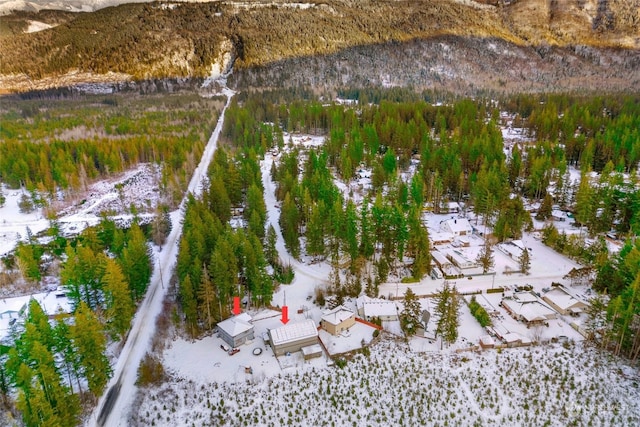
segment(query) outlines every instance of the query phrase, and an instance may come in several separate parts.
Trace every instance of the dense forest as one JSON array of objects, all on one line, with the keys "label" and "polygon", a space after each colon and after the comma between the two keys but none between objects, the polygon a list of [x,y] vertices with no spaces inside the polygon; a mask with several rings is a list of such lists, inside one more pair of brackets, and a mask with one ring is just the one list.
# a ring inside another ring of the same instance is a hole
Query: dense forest
[{"label": "dense forest", "polygon": [[[49,244],[44,245],[31,241],[19,245],[14,256],[3,259],[6,269],[19,268],[27,280],[39,281],[44,274],[49,274],[42,264],[43,254],[60,267],[60,283],[65,290],[73,308],[72,316],[60,314],[51,323],[36,300],[32,299],[29,304],[28,314],[24,323],[15,323],[11,332],[11,345],[0,345],[0,389],[3,404],[9,409],[15,392],[15,405],[26,426],[74,426],[79,423],[82,409],[94,405],[103,392],[112,372],[106,351],[109,337],[116,341],[123,339],[128,332],[138,303],[144,296],[152,274],[151,255],[145,233],[159,235],[150,227],[142,228],[135,223],[127,230],[119,229],[113,221],[104,218],[98,226],[85,229],[79,237],[71,238],[62,237],[54,221],[48,232],[52,239]],[[165,227],[162,235],[166,236],[169,230]]]},{"label": "dense forest", "polygon": [[45,205],[61,191],[67,198],[78,198],[92,182],[129,169],[139,163],[155,163],[163,166],[159,186],[167,204],[173,206],[180,200],[215,123],[222,104],[218,98],[205,99],[193,94],[165,94],[140,96],[125,93],[105,96],[83,96],[79,99],[21,100],[2,104],[0,111],[0,180],[12,188],[22,187],[31,192],[34,201]]},{"label": "dense forest", "polygon": [[[596,273],[595,288],[612,298],[607,306],[608,327],[599,330],[598,342],[619,352],[637,357],[639,345],[632,320],[639,307],[637,290],[640,267],[636,235],[640,235],[640,191],[638,172],[640,149],[637,140],[637,126],[640,114],[637,96],[601,97],[582,97],[574,95],[517,96],[497,102],[486,99],[454,101],[438,106],[425,102],[435,94],[425,92],[421,100],[408,91],[350,90],[342,94],[358,100],[376,99],[380,103],[351,106],[289,99],[292,94],[277,91],[239,97],[239,103],[229,109],[224,134],[230,141],[262,151],[284,148],[283,131],[326,135],[326,143],[314,150],[284,149],[271,173],[278,186],[276,195],[281,202],[280,225],[288,251],[297,258],[302,254],[330,261],[334,268],[329,291],[341,295],[376,294],[376,285],[386,280],[391,271],[408,280],[419,280],[430,268],[428,236],[419,218],[424,207],[438,212],[450,201],[459,201],[491,228],[495,241],[517,238],[533,227],[530,206],[537,206],[536,220],[550,220],[553,208],[571,212],[576,223],[584,226],[589,237],[559,233],[549,221],[543,231],[544,241],[553,248],[577,260]],[[357,204],[351,194],[347,198],[336,186],[336,178],[348,183],[364,170],[371,172],[371,189]],[[523,128],[526,139],[515,144],[504,144],[499,124]],[[628,241],[621,252],[609,257],[603,233],[613,233]],[[337,270],[346,267],[347,279],[343,284]]]},{"label": "dense forest", "polygon": [[[200,199],[190,196],[187,203],[179,254],[176,267],[179,299],[182,307],[188,332],[193,336],[212,330],[216,323],[230,316],[233,297],[239,297],[252,306],[265,306],[270,304],[274,287],[274,278],[266,271],[269,266],[277,272],[278,262],[275,252],[275,240],[270,241],[268,250],[263,249],[267,216],[258,157],[255,151],[240,149],[233,154],[220,147],[216,152],[208,173],[209,182]],[[233,211],[242,212],[241,217],[237,218],[244,227],[230,227]]]}]

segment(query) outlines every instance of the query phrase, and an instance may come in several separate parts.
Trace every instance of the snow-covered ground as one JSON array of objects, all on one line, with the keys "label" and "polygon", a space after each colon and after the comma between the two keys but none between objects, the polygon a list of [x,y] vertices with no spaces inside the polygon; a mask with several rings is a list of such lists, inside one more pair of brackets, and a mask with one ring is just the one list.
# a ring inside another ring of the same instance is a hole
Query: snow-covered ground
[{"label": "snow-covered ground", "polygon": [[[85,192],[77,197],[75,203],[53,201],[52,205],[58,214],[56,220],[63,233],[71,235],[80,233],[86,227],[96,225],[101,219],[101,214],[108,213],[110,218],[118,222],[130,221],[133,215],[129,213],[132,206],[136,207],[140,217],[146,217],[145,212],[153,212],[159,201],[158,185],[161,171],[159,166],[150,164],[140,164],[134,168],[109,179],[98,181],[88,186]],[[23,194],[22,190],[9,189],[3,186],[2,191],[6,198],[5,206],[0,207],[0,257],[12,251],[19,241],[26,241],[29,229],[33,236],[45,230],[51,225],[40,207],[30,213],[21,213],[18,204]]]},{"label": "snow-covered ground", "polygon": [[[501,426],[544,425],[556,426],[579,425],[627,426],[640,424],[640,396],[638,371],[604,354],[578,344],[559,345],[497,351],[453,353],[447,352],[414,353],[400,340],[383,337],[370,347],[370,356],[358,354],[343,368],[318,366],[317,362],[304,362],[298,369],[269,376],[246,373],[244,368],[225,369],[225,362],[239,356],[229,356],[218,348],[209,348],[207,339],[192,345],[178,340],[169,352],[182,355],[180,360],[174,356],[164,358],[171,372],[171,379],[160,386],[148,388],[134,403],[136,410],[130,421],[130,426],[169,425],[178,427],[198,425],[239,426],[284,426],[348,425],[363,426],[414,425]],[[273,355],[250,356],[254,368],[273,362]],[[212,370],[217,370],[218,376],[208,376]]]}]

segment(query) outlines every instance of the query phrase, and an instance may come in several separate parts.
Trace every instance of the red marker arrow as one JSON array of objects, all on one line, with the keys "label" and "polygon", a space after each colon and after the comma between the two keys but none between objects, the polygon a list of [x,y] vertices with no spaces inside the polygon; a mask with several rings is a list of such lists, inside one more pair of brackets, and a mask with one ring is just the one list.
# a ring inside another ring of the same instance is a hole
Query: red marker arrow
[{"label": "red marker arrow", "polygon": [[234,306],[233,311],[234,315],[237,315],[241,313],[240,302],[240,298],[241,297],[238,296],[234,297]]},{"label": "red marker arrow", "polygon": [[288,307],[286,306],[282,306],[282,315],[281,322],[284,324],[288,323],[289,319],[288,318]]}]

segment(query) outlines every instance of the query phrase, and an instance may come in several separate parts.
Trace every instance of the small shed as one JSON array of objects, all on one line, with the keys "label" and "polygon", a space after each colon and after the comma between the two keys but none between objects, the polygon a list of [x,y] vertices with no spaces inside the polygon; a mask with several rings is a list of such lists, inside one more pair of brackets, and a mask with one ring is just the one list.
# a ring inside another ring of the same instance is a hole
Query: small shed
[{"label": "small shed", "polygon": [[323,352],[322,347],[318,344],[312,344],[314,345],[307,346],[302,348],[301,351],[303,355],[304,360],[308,360],[314,358],[321,357]]},{"label": "small shed", "polygon": [[318,331],[313,320],[309,319],[302,322],[290,323],[283,326],[269,330],[269,340],[275,355],[278,356],[299,351],[304,347],[310,346],[318,343]]},{"label": "small shed", "polygon": [[480,338],[480,347],[483,349],[490,349],[495,347],[495,340],[489,335],[485,335],[481,337]]},{"label": "small shed", "polygon": [[338,335],[343,331],[348,329],[355,324],[355,313],[341,305],[333,309],[325,311],[321,319],[321,324],[322,328],[333,335]]},{"label": "small shed", "polygon": [[220,336],[226,343],[233,347],[238,347],[246,342],[254,339],[254,327],[252,323],[252,318],[246,313],[242,313],[238,315],[227,319],[221,322],[217,325]]}]

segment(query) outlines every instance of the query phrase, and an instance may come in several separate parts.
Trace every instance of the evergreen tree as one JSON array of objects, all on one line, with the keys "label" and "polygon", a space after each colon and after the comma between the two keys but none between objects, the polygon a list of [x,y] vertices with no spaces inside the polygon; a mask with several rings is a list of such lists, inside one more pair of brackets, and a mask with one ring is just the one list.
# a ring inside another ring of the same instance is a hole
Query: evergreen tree
[{"label": "evergreen tree", "polygon": [[443,288],[436,295],[436,304],[435,311],[439,319],[437,325],[436,334],[442,335],[443,340],[449,344],[453,343],[457,340],[458,334],[458,327],[460,323],[459,316],[459,298],[455,286],[450,286],[448,282],[445,282]]},{"label": "evergreen tree", "polygon": [[323,217],[324,205],[324,201],[319,201],[318,203],[311,206],[311,213],[306,226],[306,251],[308,255],[315,257],[322,257],[326,254],[324,225],[325,221]]},{"label": "evergreen tree", "polygon": [[214,308],[217,302],[216,293],[206,266],[203,266],[202,280],[198,291],[199,307],[199,311],[206,321],[207,330],[213,329],[214,317]]},{"label": "evergreen tree", "polygon": [[179,290],[179,296],[182,309],[185,316],[185,319],[189,333],[192,337],[196,335],[198,320],[198,313],[197,302],[191,282],[191,276],[187,275],[180,281]]},{"label": "evergreen tree", "polygon": [[254,183],[249,188],[247,192],[247,197],[246,206],[244,211],[245,219],[249,220],[250,228],[255,235],[262,239],[265,234],[265,225],[267,218],[267,213],[266,204],[265,204],[262,190]]},{"label": "evergreen tree", "polygon": [[495,264],[495,259],[490,241],[487,239],[485,239],[485,243],[483,247],[480,251],[477,257],[476,262],[481,266],[483,270],[483,274],[487,274],[487,272],[493,268]]},{"label": "evergreen tree", "polygon": [[528,275],[531,267],[530,255],[528,249],[525,247],[520,255],[518,259],[518,263],[520,268],[520,271],[524,274]]},{"label": "evergreen tree", "polygon": [[107,343],[102,324],[95,315],[85,303],[81,303],[74,313],[75,319],[74,324],[71,326],[70,333],[76,352],[90,391],[96,398],[101,395],[112,373],[108,358],[106,356],[106,349]]},{"label": "evergreen tree", "polygon": [[104,274],[104,266],[106,262],[106,255],[94,252],[89,246],[79,245],[74,249],[71,245],[68,245],[66,251],[67,258],[63,265],[60,276],[61,282],[67,290],[67,294],[75,308],[83,301],[93,310],[98,310],[102,303],[102,278]]},{"label": "evergreen tree", "polygon": [[151,278],[152,271],[151,258],[151,252],[148,246],[144,235],[140,227],[135,222],[128,233],[128,240],[126,246],[123,251],[120,263],[130,288],[132,295],[135,300],[140,300],[144,295]]},{"label": "evergreen tree", "polygon": [[165,242],[172,228],[171,220],[167,206],[163,205],[157,207],[152,224],[152,240],[155,245],[162,247]]},{"label": "evergreen tree", "polygon": [[124,275],[119,265],[113,259],[107,258],[103,280],[105,293],[106,313],[107,323],[113,334],[117,336],[122,340],[126,335],[130,327],[131,321],[135,313],[135,306]]},{"label": "evergreen tree", "polygon": [[298,258],[300,254],[300,247],[298,230],[300,213],[290,193],[287,193],[283,202],[280,215],[280,224],[285,244],[288,250],[294,258]]},{"label": "evergreen tree", "polygon": [[546,220],[550,218],[552,214],[552,210],[553,200],[550,194],[547,192],[536,215],[536,219],[542,221]]},{"label": "evergreen tree", "polygon": [[268,262],[273,265],[278,261],[278,253],[276,248],[277,236],[274,226],[270,224],[267,232],[265,250],[265,256]]},{"label": "evergreen tree", "polygon": [[36,245],[27,243],[19,242],[15,252],[18,266],[23,278],[28,281],[38,282],[41,278],[40,265],[40,257],[42,254],[42,250]]},{"label": "evergreen tree", "polygon": [[411,288],[407,288],[404,295],[404,308],[400,315],[400,322],[403,330],[407,336],[411,336],[415,334],[417,329],[421,324],[421,316],[422,310],[417,295],[413,292]]}]

